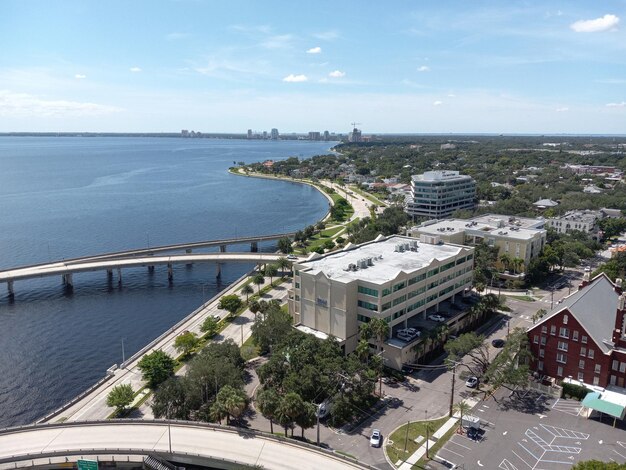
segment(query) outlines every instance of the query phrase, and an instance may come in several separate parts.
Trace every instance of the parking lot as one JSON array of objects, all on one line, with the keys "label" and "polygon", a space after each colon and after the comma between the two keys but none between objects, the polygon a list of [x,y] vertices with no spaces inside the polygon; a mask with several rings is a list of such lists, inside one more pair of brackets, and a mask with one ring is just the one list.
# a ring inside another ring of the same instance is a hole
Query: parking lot
[{"label": "parking lot", "polygon": [[[574,400],[555,399],[530,392],[521,397],[507,396],[510,392],[502,390],[496,400],[492,398],[477,405],[471,413],[481,419],[481,430],[475,438],[471,439],[465,434],[455,434],[439,451],[436,458],[440,463],[428,464],[431,469],[450,468],[455,465],[466,470],[474,469],[531,470],[563,470],[580,461],[595,459],[626,464],[626,425],[622,422],[614,429],[611,420],[588,419],[582,416],[580,403]],[[448,461],[447,465],[440,464]]]}]

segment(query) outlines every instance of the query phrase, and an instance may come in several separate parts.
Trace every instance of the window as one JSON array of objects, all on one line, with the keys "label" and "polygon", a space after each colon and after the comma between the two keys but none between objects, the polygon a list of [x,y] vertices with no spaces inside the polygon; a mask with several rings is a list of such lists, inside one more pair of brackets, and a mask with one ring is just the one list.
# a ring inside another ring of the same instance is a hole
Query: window
[{"label": "window", "polygon": [[380,311],[384,311],[389,309],[390,307],[391,309],[391,302],[386,302],[386,303],[382,305],[382,310]]},{"label": "window", "polygon": [[587,343],[587,337],[586,335],[582,335],[581,340],[582,343],[585,344]]},{"label": "window", "polygon": [[620,362],[620,367],[619,371],[622,373],[626,372],[626,362]]},{"label": "window", "polygon": [[557,376],[563,376],[563,368],[562,366],[558,366],[557,369]]},{"label": "window", "polygon": [[615,360],[613,360],[612,363],[612,370],[616,370],[615,371],[619,369],[619,361]]},{"label": "window", "polygon": [[403,295],[393,300],[393,306],[395,306],[405,301],[406,301],[406,295]]},{"label": "window", "polygon": [[361,322],[367,323],[372,320],[371,319],[370,317],[367,317],[363,315],[357,314],[357,320]]},{"label": "window", "polygon": [[593,385],[599,385],[599,378],[598,376],[594,376],[593,381]]},{"label": "window", "polygon": [[296,294],[295,297],[295,301],[299,301],[300,300],[300,296]]},{"label": "window", "polygon": [[[565,364],[567,361],[567,357],[565,354],[561,353],[557,353],[556,358],[556,360],[557,362]],[[559,375],[561,375],[560,373]]]},{"label": "window", "polygon": [[[534,335],[534,336],[533,340],[534,344],[538,344],[539,342],[539,337],[538,335]],[[613,361],[616,362],[618,361]]]},{"label": "window", "polygon": [[581,356],[585,357],[586,355],[586,349],[585,347],[581,347],[580,352],[580,356]]},{"label": "window", "polygon": [[574,330],[573,332],[572,330],[572,338],[574,341],[578,341],[579,334],[578,330]]},{"label": "window", "polygon": [[594,351],[593,349],[589,349],[588,352],[588,357],[592,359],[594,358]]},{"label": "window", "polygon": [[388,295],[391,294],[391,289],[387,288],[384,288],[382,291],[382,295],[383,297]]},{"label": "window", "polygon": [[537,368],[540,372],[541,370],[542,372],[544,365],[543,361],[538,361]]},{"label": "window", "polygon": [[547,334],[547,327],[546,325],[542,325],[541,330],[542,333]]},{"label": "window", "polygon": [[545,346],[546,344],[547,337],[545,336],[541,336],[541,345]]},{"label": "window", "polygon": [[584,382],[584,374],[583,372],[578,372],[577,377],[577,378],[579,381]]},{"label": "window", "polygon": [[556,333],[556,327],[555,325],[551,325],[550,328],[550,333],[551,335],[555,335]]},{"label": "window", "polygon": [[564,314],[563,316],[563,320],[562,320],[564,325],[567,325],[568,323],[568,315]]},{"label": "window", "polygon": [[393,286],[393,292],[397,292],[399,290],[403,289],[406,285],[406,283],[404,281]]},{"label": "window", "polygon": [[568,343],[564,341],[558,341],[557,349],[561,350],[562,351],[567,351],[568,349]]},{"label": "window", "polygon": [[584,369],[585,367],[585,361],[584,359],[580,359],[579,362],[579,367],[580,369]]},{"label": "window", "polygon": [[539,349],[539,356],[540,358],[544,358],[545,354],[545,349]]},{"label": "window", "polygon": [[610,384],[612,385],[616,385],[616,376],[612,375],[610,377]]},{"label": "window", "polygon": [[600,364],[596,364],[595,366],[595,370],[593,371],[597,374],[600,374],[601,372],[601,366]]},{"label": "window", "polygon": [[360,300],[358,300],[358,305],[359,307],[374,311],[376,311],[378,310],[378,306],[369,302]]},{"label": "window", "polygon": [[378,290],[377,290],[362,286],[358,286],[358,292],[364,294],[376,297],[378,297]]},{"label": "window", "polygon": [[569,329],[564,327],[561,327],[559,330],[559,336],[563,338],[569,338]]},{"label": "window", "polygon": [[299,288],[300,287],[300,283],[298,282],[296,282],[295,285],[296,288]]}]

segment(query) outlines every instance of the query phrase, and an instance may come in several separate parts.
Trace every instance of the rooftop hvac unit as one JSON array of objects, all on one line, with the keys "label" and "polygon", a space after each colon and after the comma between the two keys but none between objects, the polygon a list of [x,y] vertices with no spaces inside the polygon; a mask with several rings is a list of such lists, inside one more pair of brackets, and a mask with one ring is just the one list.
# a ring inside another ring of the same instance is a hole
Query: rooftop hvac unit
[{"label": "rooftop hvac unit", "polygon": [[356,264],[352,263],[351,262],[348,266],[348,270],[351,271],[356,271],[357,269],[357,268]]},{"label": "rooftop hvac unit", "polygon": [[365,258],[364,258],[360,260],[359,261],[360,268],[367,268],[368,264],[368,260]]},{"label": "rooftop hvac unit", "polygon": [[373,266],[373,258],[369,257],[371,258],[367,258],[367,265],[369,266]]}]

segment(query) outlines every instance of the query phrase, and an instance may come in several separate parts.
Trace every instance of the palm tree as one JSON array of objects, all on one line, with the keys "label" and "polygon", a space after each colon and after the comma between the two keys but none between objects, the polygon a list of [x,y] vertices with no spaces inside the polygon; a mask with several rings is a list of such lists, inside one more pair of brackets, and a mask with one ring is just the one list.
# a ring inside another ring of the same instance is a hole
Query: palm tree
[{"label": "palm tree", "polygon": [[249,301],[249,294],[251,294],[254,292],[252,287],[251,285],[247,283],[241,289],[241,293],[246,295],[246,302],[248,305]]},{"label": "palm tree", "polygon": [[271,432],[273,435],[273,422],[276,417],[277,411],[280,404],[280,398],[274,389],[262,389],[257,395],[256,403],[258,408],[262,415],[270,421],[270,426]]},{"label": "palm tree", "polygon": [[524,264],[524,260],[520,258],[516,257],[511,260],[511,261],[514,271],[514,273],[518,273],[516,272],[520,271]]},{"label": "palm tree", "polygon": [[260,285],[264,283],[265,281],[264,277],[262,274],[258,273],[252,278],[252,282],[258,286],[258,293],[260,296]]},{"label": "palm tree", "polygon": [[374,318],[367,324],[372,335],[376,338],[377,346],[377,353],[380,353],[382,349],[382,345],[385,339],[389,337],[390,329],[389,325],[384,319],[380,318]]},{"label": "palm tree", "polygon": [[270,285],[274,286],[273,285],[273,277],[277,275],[278,271],[278,270],[277,266],[273,264],[269,264],[266,268],[265,271],[265,275],[269,277],[270,277]]},{"label": "palm tree", "polygon": [[280,257],[277,261],[276,265],[277,265],[279,269],[283,272],[283,277],[288,269],[290,273],[291,271],[292,264],[287,258],[283,257]]},{"label": "palm tree", "polygon": [[508,270],[509,266],[510,265],[512,260],[510,256],[508,254],[504,253],[505,254],[500,255],[499,259],[503,266],[505,270]]},{"label": "palm tree", "polygon": [[304,402],[300,413],[295,420],[297,425],[301,427],[302,432],[301,436],[304,440],[304,433],[305,429],[310,428],[314,426],[316,422],[316,417],[317,407],[311,403],[307,402]]},{"label": "palm tree", "polygon": [[454,412],[458,412],[460,415],[460,422],[459,433],[463,434],[463,416],[467,414],[471,409],[470,405],[463,401],[461,401],[453,406],[453,410]]},{"label": "palm tree", "polygon": [[227,424],[230,424],[230,417],[232,416],[236,419],[240,417],[246,409],[247,403],[245,392],[243,390],[237,389],[229,385],[224,385],[220,390],[216,397],[214,405],[214,411],[219,420],[225,416],[227,420]]},{"label": "palm tree", "polygon": [[[278,419],[284,427],[285,437],[287,437],[287,429],[295,420],[299,415],[304,406],[304,402],[298,393],[290,392],[282,397],[277,412],[277,417]],[[292,429],[292,436],[293,434],[293,427]]]}]

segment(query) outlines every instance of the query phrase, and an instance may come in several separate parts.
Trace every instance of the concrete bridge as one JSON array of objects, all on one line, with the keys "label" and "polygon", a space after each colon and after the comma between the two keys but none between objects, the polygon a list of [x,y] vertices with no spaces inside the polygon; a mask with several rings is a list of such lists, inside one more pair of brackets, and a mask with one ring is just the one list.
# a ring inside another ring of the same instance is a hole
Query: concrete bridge
[{"label": "concrete bridge", "polygon": [[99,257],[29,266],[0,271],[0,282],[7,283],[9,296],[14,296],[14,281],[52,276],[62,276],[64,285],[69,288],[74,287],[73,274],[83,272],[106,271],[109,281],[113,281],[113,271],[117,270],[118,283],[122,284],[122,268],[147,267],[152,272],[155,265],[167,265],[168,271],[168,280],[173,281],[173,264],[216,263],[216,276],[220,277],[222,264],[228,262],[264,264],[274,262],[285,255],[273,253],[220,253],[196,253],[165,256],[135,256],[123,257],[119,256],[107,258]]},{"label": "concrete bridge", "polygon": [[150,455],[191,465],[200,465],[223,469],[239,468],[243,465],[252,467],[256,465],[266,469],[316,470],[320,469],[339,470],[373,469],[368,465],[310,445],[250,430],[193,422],[149,420],[109,420],[100,421],[37,425],[0,430],[0,470],[33,467],[39,465],[65,465],[78,459],[110,461],[136,461],[137,457],[146,457]]},{"label": "concrete bridge", "polygon": [[[238,256],[232,257],[226,256],[220,257],[213,253],[192,254],[195,249],[219,247],[219,253],[225,253],[229,245],[245,244],[250,243],[250,253],[257,253],[260,242],[277,240],[284,237],[293,238],[296,232],[288,233],[243,237],[176,244],[113,252],[98,255],[67,259],[61,261],[23,266],[0,271],[0,282],[7,282],[9,297],[14,297],[14,280],[61,275],[64,283],[69,288],[73,287],[72,274],[77,272],[107,270],[108,279],[112,280],[114,268],[118,274],[118,284],[122,282],[121,267],[147,266],[152,273],[155,265],[162,264],[168,264],[168,280],[173,280],[172,265],[184,262],[189,265],[195,262],[217,262],[216,276],[221,277],[221,263],[226,262],[263,263],[275,261],[278,257],[270,255],[258,255]],[[156,257],[155,255],[185,250],[185,255]]]}]

